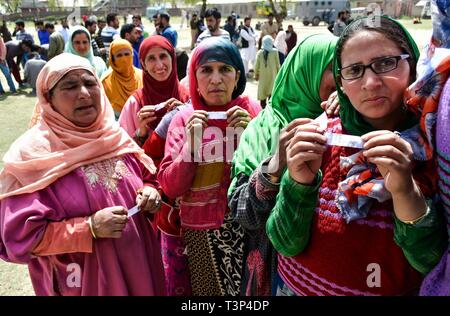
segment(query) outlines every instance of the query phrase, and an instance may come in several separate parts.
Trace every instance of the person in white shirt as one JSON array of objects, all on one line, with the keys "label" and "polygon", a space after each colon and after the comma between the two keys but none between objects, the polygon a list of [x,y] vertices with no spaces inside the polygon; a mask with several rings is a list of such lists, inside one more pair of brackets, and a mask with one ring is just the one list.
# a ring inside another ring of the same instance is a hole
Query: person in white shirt
[{"label": "person in white shirt", "polygon": [[277,49],[279,52],[280,62],[281,66],[283,64],[287,54],[287,48],[286,37],[286,33],[281,27],[278,32],[274,41],[274,45]]},{"label": "person in white shirt", "polygon": [[251,26],[251,18],[247,16],[244,20],[244,24],[240,32],[242,46],[241,51],[241,55],[244,65],[245,73],[247,77],[249,73],[249,62],[251,62],[253,68],[255,63],[256,55],[256,40],[257,36],[255,32]]}]

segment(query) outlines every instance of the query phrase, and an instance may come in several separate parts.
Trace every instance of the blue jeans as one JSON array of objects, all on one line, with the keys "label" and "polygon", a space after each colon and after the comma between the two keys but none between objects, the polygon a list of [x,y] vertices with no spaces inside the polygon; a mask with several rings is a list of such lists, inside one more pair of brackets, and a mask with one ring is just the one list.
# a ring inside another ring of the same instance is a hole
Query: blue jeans
[{"label": "blue jeans", "polygon": [[[4,75],[5,76],[11,92],[16,92],[16,88],[12,79],[11,74],[8,67],[6,63],[7,62],[3,63],[0,62],[0,69],[1,71]],[[0,92],[3,93],[5,92],[2,85],[1,86],[1,81],[0,84]]]}]

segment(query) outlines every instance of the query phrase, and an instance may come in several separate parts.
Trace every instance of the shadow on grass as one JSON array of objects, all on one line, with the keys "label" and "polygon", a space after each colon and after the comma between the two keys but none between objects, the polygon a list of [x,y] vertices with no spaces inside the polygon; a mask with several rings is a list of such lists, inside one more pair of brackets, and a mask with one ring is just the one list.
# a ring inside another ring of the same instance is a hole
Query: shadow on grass
[{"label": "shadow on grass", "polygon": [[0,95],[0,101],[3,101],[9,99],[7,98],[15,97],[24,96],[28,98],[36,98],[36,94],[33,94],[31,89],[20,89],[16,91],[18,92],[14,94],[10,92]]}]

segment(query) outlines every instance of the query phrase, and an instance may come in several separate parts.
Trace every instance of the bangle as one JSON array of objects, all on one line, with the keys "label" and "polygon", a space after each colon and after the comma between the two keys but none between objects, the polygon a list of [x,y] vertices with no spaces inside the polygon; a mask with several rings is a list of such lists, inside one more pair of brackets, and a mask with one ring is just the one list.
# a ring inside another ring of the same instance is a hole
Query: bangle
[{"label": "bangle", "polygon": [[94,239],[98,238],[97,237],[94,232],[94,227],[93,229],[94,224],[93,221],[94,223],[93,216],[95,215],[92,215],[88,217],[88,222],[91,234]]},{"label": "bangle", "polygon": [[272,175],[271,173],[267,173],[264,175],[266,175],[270,183],[271,182],[273,184],[279,184],[280,182],[280,177]]},{"label": "bangle", "polygon": [[428,205],[427,208],[424,214],[413,220],[406,221],[400,220],[403,223],[409,225],[414,225],[416,224],[428,215],[430,211],[430,207]]}]

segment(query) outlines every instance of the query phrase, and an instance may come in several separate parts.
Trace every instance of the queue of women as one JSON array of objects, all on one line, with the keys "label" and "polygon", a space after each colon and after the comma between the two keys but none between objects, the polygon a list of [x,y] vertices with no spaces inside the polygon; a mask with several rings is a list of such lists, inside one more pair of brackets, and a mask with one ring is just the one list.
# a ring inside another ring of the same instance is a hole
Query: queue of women
[{"label": "queue of women", "polygon": [[[449,70],[448,16],[434,16],[434,36],[420,62],[426,69],[418,67],[419,51],[408,31],[392,18],[380,17],[380,25],[372,25],[367,17],[351,22],[339,39],[331,35],[312,35],[301,41],[287,58],[275,80],[271,97],[266,108],[243,94],[247,80],[239,51],[229,40],[213,37],[201,42],[191,55],[188,87],[178,82],[175,50],[165,38],[155,35],[144,40],[139,52],[142,72],[132,66],[132,46],[122,39],[111,43],[109,69],[93,56],[88,32],[81,28],[73,33],[65,53],[50,60],[39,75],[37,86],[38,122],[13,143],[4,157],[4,168],[0,174],[0,257],[5,261],[27,264],[36,295],[417,295],[450,294],[447,218],[450,218],[448,180],[449,151],[445,136],[449,122]],[[357,136],[363,144],[356,149],[345,143],[329,143],[330,135]],[[79,283],[68,282],[69,266],[76,266],[80,274]]]}]

